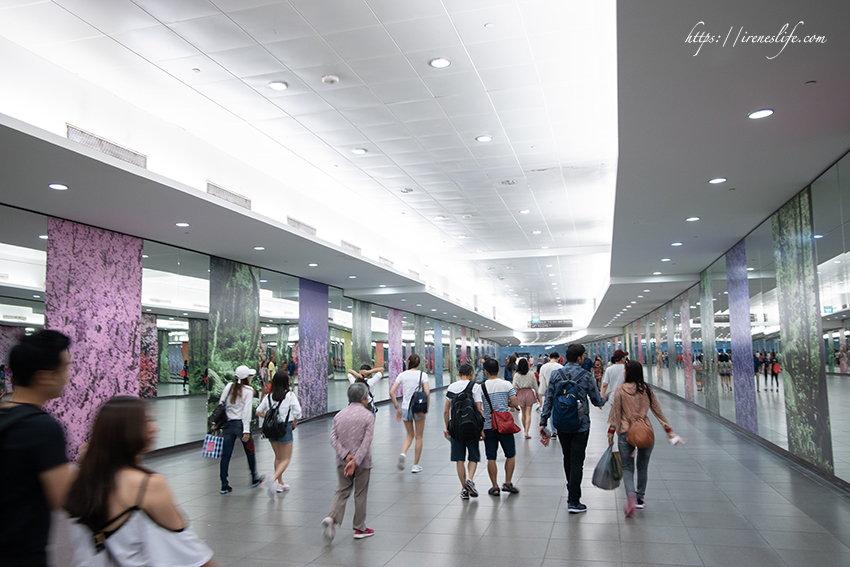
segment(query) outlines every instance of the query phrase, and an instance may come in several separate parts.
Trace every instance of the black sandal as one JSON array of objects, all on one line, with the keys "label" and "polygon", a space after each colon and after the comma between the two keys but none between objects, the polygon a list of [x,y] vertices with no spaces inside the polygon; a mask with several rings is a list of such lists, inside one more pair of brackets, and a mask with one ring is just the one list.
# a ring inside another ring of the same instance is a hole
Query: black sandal
[{"label": "black sandal", "polygon": [[503,491],[513,494],[518,494],[519,490],[515,487],[514,487],[512,483],[503,483],[502,488]]},{"label": "black sandal", "polygon": [[493,487],[488,490],[488,494],[492,496],[500,496],[500,489],[496,487]]}]

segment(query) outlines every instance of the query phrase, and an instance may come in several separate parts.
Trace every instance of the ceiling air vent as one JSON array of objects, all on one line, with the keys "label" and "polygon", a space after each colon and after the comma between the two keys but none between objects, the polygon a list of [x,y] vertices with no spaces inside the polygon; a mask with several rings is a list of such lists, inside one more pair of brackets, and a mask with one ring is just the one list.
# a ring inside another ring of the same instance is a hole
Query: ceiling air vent
[{"label": "ceiling air vent", "polygon": [[416,279],[420,279],[420,275],[418,272],[411,270],[409,270],[409,275],[415,278]]},{"label": "ceiling air vent", "polygon": [[126,162],[147,169],[147,156],[118,145],[105,139],[66,123],[67,131],[67,139],[74,141]]},{"label": "ceiling air vent", "polygon": [[341,240],[341,247],[349,251],[357,254],[361,254],[362,251],[361,248],[351,243],[344,240]]},{"label": "ceiling air vent", "polygon": [[394,267],[394,262],[386,258],[379,256],[379,261],[380,263],[389,267]]},{"label": "ceiling air vent", "polygon": [[251,200],[243,196],[208,181],[207,184],[207,193],[235,205],[251,210]]},{"label": "ceiling air vent", "polygon": [[287,216],[287,223],[292,227],[303,231],[313,236],[317,234],[316,228],[309,225],[292,217]]}]

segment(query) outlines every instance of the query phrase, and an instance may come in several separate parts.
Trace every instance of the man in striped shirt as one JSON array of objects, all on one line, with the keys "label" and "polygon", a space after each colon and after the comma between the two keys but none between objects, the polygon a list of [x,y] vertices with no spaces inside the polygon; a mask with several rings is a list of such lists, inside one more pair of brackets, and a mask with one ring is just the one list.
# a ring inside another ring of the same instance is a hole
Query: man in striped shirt
[{"label": "man in striped shirt", "polygon": [[512,494],[516,494],[520,491],[512,485],[512,477],[515,467],[515,458],[516,452],[514,434],[500,434],[492,428],[491,415],[493,411],[507,411],[511,408],[519,408],[516,392],[511,383],[503,379],[498,378],[499,364],[497,360],[488,358],[483,363],[484,372],[487,379],[481,388],[487,392],[483,399],[484,433],[485,452],[488,463],[488,472],[492,486],[487,493],[493,496],[500,496],[500,490],[497,480],[497,469],[496,458],[499,445],[501,446],[506,458],[505,467],[506,480],[500,489]]}]

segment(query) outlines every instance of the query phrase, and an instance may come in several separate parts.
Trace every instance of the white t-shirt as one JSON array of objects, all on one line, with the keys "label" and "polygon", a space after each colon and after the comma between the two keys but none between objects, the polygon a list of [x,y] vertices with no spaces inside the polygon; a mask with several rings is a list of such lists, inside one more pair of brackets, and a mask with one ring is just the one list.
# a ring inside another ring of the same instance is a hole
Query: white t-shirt
[{"label": "white t-shirt", "polygon": [[606,390],[606,394],[610,393],[609,400],[609,404],[613,406],[614,397],[616,389],[620,384],[624,383],[624,374],[625,364],[611,364],[605,371],[602,380],[602,384],[609,384]]},{"label": "white t-shirt", "polygon": [[420,371],[423,386],[423,390],[428,381],[428,374],[417,368],[412,370],[408,370],[400,373],[396,379],[396,383],[400,383],[403,391],[403,397],[401,409],[405,411],[409,408],[410,401],[413,394],[418,388],[420,379]]},{"label": "white t-shirt", "polygon": [[[289,391],[281,402],[278,411],[278,422],[285,422],[288,412],[290,421],[302,418],[302,410],[299,401],[293,392]],[[256,411],[257,414],[266,414],[278,405],[278,401],[272,400],[272,395],[267,395],[262,400]]]},{"label": "white t-shirt", "polygon": [[[375,389],[378,383],[383,377],[382,373],[378,372],[373,374],[368,378],[366,380],[366,384],[368,385],[369,391],[374,400],[375,394]],[[348,374],[348,379],[351,384],[354,384],[357,380],[355,376],[351,374]],[[423,384],[425,379],[423,376]]]},{"label": "white t-shirt", "polygon": [[543,365],[542,366],[539,373],[539,385],[538,392],[541,396],[545,396],[547,392],[550,377],[553,372],[558,369],[563,368],[563,366],[557,362],[552,362],[550,361]]},{"label": "white t-shirt", "polygon": [[[465,389],[470,382],[466,380],[459,380],[449,385],[447,389],[447,393],[458,394],[465,390]],[[472,391],[473,399],[475,403],[481,403],[483,399],[481,385],[477,383],[473,386]]]},{"label": "white t-shirt", "polygon": [[227,420],[242,420],[243,426],[243,433],[250,433],[250,423],[253,406],[254,390],[250,386],[240,385],[241,391],[235,403],[231,403],[230,399],[230,395],[233,384],[231,381],[224,389],[220,399],[220,403],[225,403]]}]

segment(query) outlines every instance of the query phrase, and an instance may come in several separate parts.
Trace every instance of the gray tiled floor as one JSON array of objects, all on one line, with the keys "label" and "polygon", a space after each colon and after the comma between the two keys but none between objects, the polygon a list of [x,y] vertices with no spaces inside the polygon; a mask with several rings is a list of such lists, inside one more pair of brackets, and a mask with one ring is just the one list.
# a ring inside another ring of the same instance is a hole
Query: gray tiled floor
[{"label": "gray tiled floor", "polygon": [[[194,451],[149,460],[148,466],[166,475],[177,499],[198,534],[213,548],[221,565],[297,567],[307,565],[353,565],[399,567],[522,567],[674,565],[755,566],[850,565],[850,500],[807,477],[770,452],[735,435],[729,429],[667,396],[660,396],[664,410],[676,430],[689,441],[683,448],[659,442],[652,456],[646,508],[627,520],[622,513],[623,491],[606,492],[590,486],[591,470],[604,450],[607,410],[594,410],[582,497],[590,510],[581,516],[567,514],[560,446],[543,447],[537,438],[526,441],[519,435],[515,482],[522,494],[496,498],[486,495],[463,502],[458,497],[459,486],[438,415],[428,416],[421,475],[397,470],[395,464],[404,431],[388,410],[378,413],[367,524],[378,532],[373,538],[355,541],[351,538],[351,503],[335,541],[328,547],[321,540],[319,522],[327,513],[336,482],[332,450],[327,440],[331,420],[308,422],[296,429],[293,461],[284,478],[293,488],[284,497],[270,501],[262,490],[249,489],[246,463],[238,446],[231,465],[232,495],[218,495],[218,462],[203,458]],[[266,441],[258,442],[258,457],[263,473],[272,469],[272,454]],[[488,485],[485,468],[475,476],[482,493]],[[434,393],[434,408],[442,407],[444,394]]]}]

